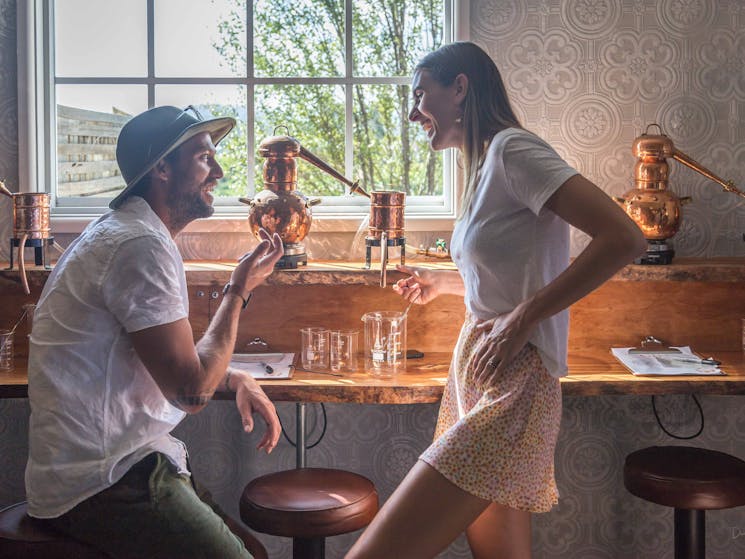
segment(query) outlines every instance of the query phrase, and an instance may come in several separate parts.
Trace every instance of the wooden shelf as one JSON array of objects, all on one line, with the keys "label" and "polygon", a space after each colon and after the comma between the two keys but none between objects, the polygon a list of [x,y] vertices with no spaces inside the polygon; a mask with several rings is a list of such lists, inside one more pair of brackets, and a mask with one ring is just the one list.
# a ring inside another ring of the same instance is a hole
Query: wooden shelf
[{"label": "wooden shelf", "polygon": [[[670,265],[630,265],[625,267],[614,276],[611,281],[664,281],[687,282],[745,282],[745,258],[714,258],[710,259],[690,258],[678,258]],[[364,269],[364,262],[332,261],[311,261],[305,266],[290,270],[276,270],[267,279],[267,285],[379,285],[380,277],[379,264],[374,262],[370,270]],[[236,263],[225,261],[186,261],[185,266],[188,283],[216,283],[223,284],[228,281]],[[410,261],[411,265],[427,267],[433,269],[456,269],[452,262],[430,259]],[[43,283],[49,271],[42,267],[27,266],[28,281]],[[18,281],[18,270],[5,270],[7,263],[0,263],[0,284],[3,280]],[[388,271],[388,284],[403,276],[393,268],[393,261]]]}]

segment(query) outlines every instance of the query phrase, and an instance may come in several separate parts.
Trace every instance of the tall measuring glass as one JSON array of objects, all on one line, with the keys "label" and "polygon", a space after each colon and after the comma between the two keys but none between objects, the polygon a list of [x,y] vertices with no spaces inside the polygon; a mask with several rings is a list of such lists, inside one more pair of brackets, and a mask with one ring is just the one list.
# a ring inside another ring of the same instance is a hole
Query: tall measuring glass
[{"label": "tall measuring glass", "polygon": [[406,342],[407,334],[406,317],[403,312],[393,311],[376,311],[367,313],[361,318],[364,324],[365,350],[364,362],[366,371],[374,376],[381,378],[389,378],[405,370],[406,366]]}]

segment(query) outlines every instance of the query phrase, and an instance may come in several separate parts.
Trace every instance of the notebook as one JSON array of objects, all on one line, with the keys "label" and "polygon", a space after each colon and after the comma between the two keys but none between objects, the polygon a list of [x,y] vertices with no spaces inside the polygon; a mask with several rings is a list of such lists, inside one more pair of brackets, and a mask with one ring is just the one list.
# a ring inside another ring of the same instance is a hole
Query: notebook
[{"label": "notebook", "polygon": [[253,378],[262,380],[281,379],[287,379],[291,378],[294,371],[294,353],[239,353],[233,355],[230,362],[230,366],[235,369],[249,372]]}]

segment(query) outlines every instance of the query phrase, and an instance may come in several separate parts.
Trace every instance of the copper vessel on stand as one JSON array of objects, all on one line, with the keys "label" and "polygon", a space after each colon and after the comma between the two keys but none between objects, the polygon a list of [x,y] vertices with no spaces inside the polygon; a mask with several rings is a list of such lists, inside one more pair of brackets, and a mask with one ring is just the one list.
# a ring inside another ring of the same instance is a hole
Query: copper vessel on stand
[{"label": "copper vessel on stand", "polygon": [[284,244],[284,255],[276,266],[280,268],[294,268],[307,263],[307,255],[302,241],[309,233],[312,221],[311,207],[321,202],[319,198],[309,199],[297,189],[297,157],[306,160],[343,183],[350,187],[350,191],[370,197],[356,182],[351,182],[319,158],[301,146],[300,142],[291,136],[279,135],[264,139],[259,146],[259,153],[265,160],[262,169],[264,189],[256,194],[253,199],[239,198],[240,201],[249,205],[249,222],[252,232],[258,237],[259,228],[263,228],[272,233],[278,233]]},{"label": "copper vessel on stand", "polygon": [[0,180],[0,193],[10,197],[13,203],[13,236],[10,240],[10,261],[9,270],[13,270],[13,252],[16,248],[21,281],[25,294],[30,294],[25,268],[24,249],[28,247],[33,247],[35,252],[35,264],[47,267],[46,260],[46,250],[49,246],[54,244],[54,239],[51,235],[50,220],[50,195],[46,193],[12,193]]},{"label": "copper vessel on stand", "polygon": [[367,250],[366,268],[370,266],[370,246],[380,246],[384,248],[381,260],[381,286],[385,286],[388,246],[401,246],[401,262],[404,263],[404,209],[405,193],[396,191],[373,191],[369,193],[359,186],[359,181],[351,181],[302,146],[298,140],[288,135],[277,135],[264,139],[259,146],[259,154],[265,158],[262,168],[264,190],[259,191],[253,198],[238,198],[242,202],[249,205],[249,222],[251,230],[257,238],[260,227],[271,233],[278,233],[283,242],[285,253],[276,266],[280,268],[293,268],[307,264],[307,255],[302,241],[309,233],[312,221],[312,207],[321,202],[320,198],[309,199],[297,189],[297,158],[307,161],[349,187],[351,193],[356,193],[371,199],[369,234],[366,238]]},{"label": "copper vessel on stand", "polygon": [[371,196],[371,203],[368,230],[368,234],[365,239],[366,249],[365,266],[368,270],[371,266],[372,247],[380,247],[381,253],[381,270],[380,287],[387,287],[387,278],[388,248],[394,246],[399,247],[401,265],[405,264],[405,251],[406,241],[404,227],[405,192],[392,191],[372,191]]},{"label": "copper vessel on stand", "polygon": [[[647,253],[635,262],[641,264],[670,264],[675,253],[669,240],[679,229],[682,216],[681,207],[690,202],[692,197],[679,197],[668,188],[670,171],[667,159],[672,158],[721,185],[724,190],[745,197],[745,193],[737,189],[732,181],[725,181],[685,154],[676,149],[671,139],[662,132],[658,124],[650,124],[642,135],[635,139],[632,146],[632,152],[638,160],[634,168],[634,188],[620,197],[613,197],[639,226],[648,242]],[[659,130],[659,134],[649,134],[649,129],[654,126]]]}]

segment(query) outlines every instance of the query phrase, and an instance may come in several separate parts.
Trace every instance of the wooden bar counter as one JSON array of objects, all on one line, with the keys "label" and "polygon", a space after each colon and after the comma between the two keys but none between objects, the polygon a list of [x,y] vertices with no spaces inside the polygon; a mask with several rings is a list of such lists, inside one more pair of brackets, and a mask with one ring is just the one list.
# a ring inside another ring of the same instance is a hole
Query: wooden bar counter
[{"label": "wooden bar counter", "polygon": [[[409,360],[406,372],[391,379],[377,379],[363,372],[344,373],[339,377],[297,370],[291,380],[268,380],[259,382],[272,401],[384,404],[406,404],[439,402],[447,376],[450,354],[432,353],[421,359]],[[695,394],[725,395],[745,394],[745,361],[741,352],[718,352],[714,356],[721,361],[725,376],[686,376],[666,377],[634,376],[609,353],[570,355],[569,364],[570,374],[561,379],[562,393],[567,396]],[[26,360],[16,360],[16,370],[0,372],[0,398],[27,398]],[[231,399],[233,394],[217,394],[218,399]]]},{"label": "wooden bar counter", "polygon": [[[745,258],[719,258],[715,259],[679,259],[667,266],[627,266],[601,287],[570,308],[569,375],[561,380],[563,393],[568,396],[678,394],[745,394],[745,361],[742,350],[741,318],[745,318]],[[248,310],[241,317],[236,352],[246,351],[246,344],[260,336],[275,351],[298,351],[300,326],[363,329],[359,317],[372,310],[403,310],[404,302],[389,287],[401,275],[393,269],[388,272],[388,289],[379,288],[380,270],[364,270],[359,262],[312,262],[295,270],[276,271],[255,292]],[[381,380],[360,372],[339,377],[296,371],[293,379],[261,382],[269,396],[275,401],[334,402],[403,404],[437,402],[441,397],[450,358],[465,311],[461,297],[443,296],[424,306],[414,305],[408,316],[408,347],[422,351],[426,357],[408,361],[407,372],[393,379]],[[672,345],[690,345],[697,354],[721,360],[726,376],[634,377],[610,354],[610,347],[630,347],[650,334]],[[220,301],[222,286],[229,278],[235,263],[186,262],[186,270],[190,299],[190,318],[196,339],[201,337]],[[49,271],[33,266],[27,271],[32,294],[24,297],[16,271],[0,270],[0,328],[11,326],[24,303],[36,301]],[[27,396],[25,331],[20,328],[16,340],[16,371],[0,372],[0,397],[23,397]],[[450,262],[411,262],[433,268],[454,269]]]}]

